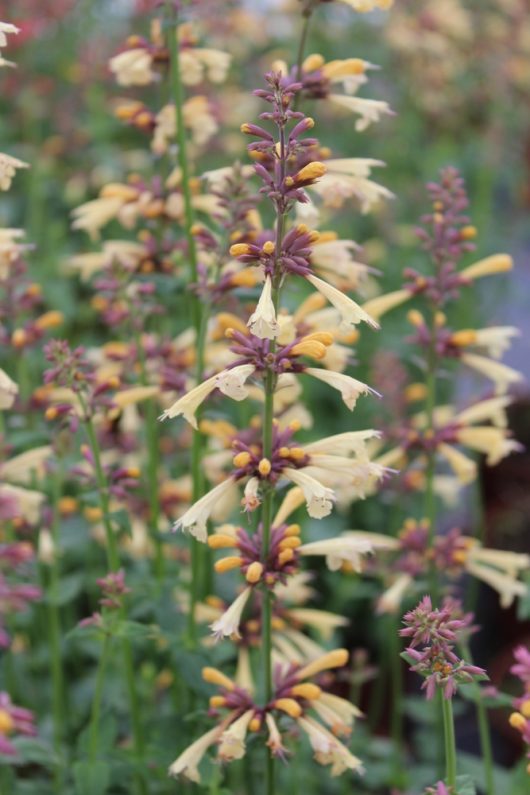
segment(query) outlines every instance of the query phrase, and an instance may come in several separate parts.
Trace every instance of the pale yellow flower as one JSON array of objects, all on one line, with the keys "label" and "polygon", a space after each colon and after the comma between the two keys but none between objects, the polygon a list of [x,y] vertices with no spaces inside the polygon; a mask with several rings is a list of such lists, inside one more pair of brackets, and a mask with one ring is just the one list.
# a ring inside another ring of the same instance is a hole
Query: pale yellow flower
[{"label": "pale yellow flower", "polygon": [[261,295],[255,310],[248,321],[248,325],[253,335],[261,339],[273,339],[278,336],[280,329],[277,319],[272,297],[272,283],[271,278],[267,275]]},{"label": "pale yellow flower", "polygon": [[207,80],[217,84],[225,81],[231,61],[231,54],[216,49],[192,47],[180,50],[180,59],[183,83],[192,86]]},{"label": "pale yellow flower", "polygon": [[17,35],[21,30],[13,24],[4,22],[0,22],[0,48],[6,46],[8,42],[7,35]]},{"label": "pale yellow flower", "polygon": [[341,394],[343,401],[350,411],[354,409],[359,396],[369,394],[379,394],[367,385],[350,376],[340,373],[321,368],[305,368],[304,373],[322,381],[333,388],[338,390]]},{"label": "pale yellow flower", "polygon": [[114,75],[118,85],[125,86],[143,86],[148,85],[158,79],[158,76],[153,69],[153,56],[144,48],[140,47],[127,50],[111,58],[109,62],[109,66],[111,71]]},{"label": "pale yellow flower", "polygon": [[372,318],[363,308],[339,290],[316,276],[310,274],[305,277],[335,308],[339,312],[342,322],[346,325],[355,325],[361,322],[365,322],[373,328],[379,328],[377,321]]},{"label": "pale yellow flower", "polygon": [[525,379],[520,372],[499,362],[477,354],[463,353],[460,360],[469,367],[490,379],[494,382],[497,394],[505,392],[512,384],[521,382]]},{"label": "pale yellow flower", "polygon": [[0,410],[3,410],[11,408],[15,400],[18,393],[18,386],[7,374],[4,370],[0,368]]},{"label": "pale yellow flower", "polygon": [[385,166],[382,161],[365,158],[344,158],[326,160],[326,172],[320,180],[310,186],[310,190],[314,191],[323,199],[325,207],[340,208],[348,198],[355,197],[359,203],[363,214],[369,212],[384,199],[390,199],[395,196],[386,188],[369,179],[373,167]]},{"label": "pale yellow flower", "polygon": [[207,523],[218,504],[228,493],[232,491],[234,484],[231,479],[227,479],[216,486],[189,508],[174,524],[174,530],[181,529],[188,532],[201,542],[206,543],[207,539]]},{"label": "pale yellow flower", "polygon": [[197,421],[195,415],[198,408],[215,389],[219,389],[225,395],[237,401],[247,398],[248,392],[244,385],[246,380],[256,369],[251,365],[240,365],[233,368],[225,370],[206,380],[180,398],[162,413],[159,419],[163,420],[177,417],[181,415],[195,428],[197,428]]},{"label": "pale yellow flower", "polygon": [[332,510],[335,497],[333,490],[325,486],[313,477],[300,469],[285,468],[281,473],[287,478],[302,489],[306,503],[308,514],[313,518],[322,518],[330,514]]},{"label": "pale yellow flower", "polygon": [[216,638],[227,637],[240,637],[239,632],[239,628],[242,614],[252,591],[252,587],[247,587],[239,595],[224,613],[210,627]]},{"label": "pale yellow flower", "polygon": [[386,589],[377,600],[377,612],[387,614],[395,614],[401,611],[401,606],[404,598],[413,583],[412,577],[407,574],[399,574],[389,588]]},{"label": "pale yellow flower", "polygon": [[29,164],[16,158],[0,152],[0,190],[5,191],[10,188],[14,176],[15,176],[17,169],[22,169],[29,168]]},{"label": "pale yellow flower", "polygon": [[200,783],[201,779],[198,767],[208,748],[216,742],[223,731],[222,727],[218,726],[205,734],[189,746],[171,765],[168,772],[170,776],[175,777],[182,775],[190,781],[196,783]]},{"label": "pale yellow flower", "polygon": [[45,462],[53,455],[52,446],[46,445],[40,447],[34,448],[11,458],[0,465],[0,471],[2,478],[8,481],[23,484],[30,485],[34,477],[40,478],[44,476],[45,472]]},{"label": "pale yellow flower", "polygon": [[380,121],[382,115],[393,115],[389,105],[384,101],[376,100],[338,94],[330,94],[328,98],[331,102],[340,107],[355,113],[361,117],[355,122],[355,129],[359,132],[366,130],[371,124]]},{"label": "pale yellow flower", "polygon": [[218,755],[221,760],[228,762],[242,758],[246,752],[246,747],[245,740],[249,724],[255,711],[251,709],[246,711],[221,734]]},{"label": "pale yellow flower", "polygon": [[16,516],[22,518],[30,524],[35,524],[39,521],[41,509],[45,501],[45,495],[40,492],[35,491],[5,483],[0,483],[0,495],[6,498],[13,498],[16,502],[17,509]]}]

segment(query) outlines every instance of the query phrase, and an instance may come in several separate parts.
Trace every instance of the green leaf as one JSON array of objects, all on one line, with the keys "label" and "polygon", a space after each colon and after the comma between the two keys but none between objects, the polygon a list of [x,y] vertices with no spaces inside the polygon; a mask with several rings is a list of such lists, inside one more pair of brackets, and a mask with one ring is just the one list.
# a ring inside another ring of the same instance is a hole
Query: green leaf
[{"label": "green leaf", "polygon": [[87,760],[78,762],[73,765],[73,773],[76,795],[104,795],[108,788],[110,777],[109,765],[103,761],[98,761],[92,762]]},{"label": "green leaf", "polygon": [[456,791],[457,795],[476,795],[476,789],[475,784],[471,776],[467,775],[462,775],[456,777]]},{"label": "green leaf", "polygon": [[152,638],[158,633],[158,629],[150,625],[143,624],[139,622],[128,620],[117,622],[115,629],[114,636],[132,639],[141,639]]},{"label": "green leaf", "polygon": [[56,606],[62,606],[73,600],[81,591],[84,578],[82,574],[74,574],[62,577],[61,581],[59,583],[55,594],[49,594],[47,598],[47,602]]}]

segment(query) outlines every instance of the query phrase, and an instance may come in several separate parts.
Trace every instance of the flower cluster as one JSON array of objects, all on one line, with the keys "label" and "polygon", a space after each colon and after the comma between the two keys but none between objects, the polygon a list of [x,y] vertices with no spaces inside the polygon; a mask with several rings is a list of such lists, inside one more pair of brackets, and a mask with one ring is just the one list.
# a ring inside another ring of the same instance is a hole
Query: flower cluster
[{"label": "flower cluster", "polygon": [[399,631],[400,636],[412,639],[405,653],[413,662],[411,669],[425,677],[423,685],[428,699],[432,699],[439,687],[443,692],[444,698],[449,699],[456,693],[458,685],[485,676],[485,671],[477,666],[469,665],[455,654],[454,647],[458,641],[458,636],[469,624],[469,617],[455,617],[456,607],[454,603],[445,604],[442,608],[433,608],[430,596],[425,596],[415,609],[405,614],[403,621],[406,626]]}]

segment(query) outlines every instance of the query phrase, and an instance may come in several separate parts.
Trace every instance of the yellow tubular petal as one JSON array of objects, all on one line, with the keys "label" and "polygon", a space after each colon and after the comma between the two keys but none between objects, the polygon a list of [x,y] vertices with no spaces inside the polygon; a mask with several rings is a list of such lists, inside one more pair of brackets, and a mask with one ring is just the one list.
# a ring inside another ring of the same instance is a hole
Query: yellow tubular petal
[{"label": "yellow tubular petal", "polygon": [[237,543],[236,539],[228,535],[217,533],[208,537],[208,543],[209,547],[213,549],[230,548],[237,546]]},{"label": "yellow tubular petal", "polygon": [[290,691],[292,695],[303,698],[309,700],[314,700],[319,698],[322,692],[321,688],[317,685],[312,683],[303,683],[295,686]]},{"label": "yellow tubular petal", "polygon": [[235,689],[235,684],[227,676],[217,669],[212,667],[204,667],[202,670],[202,677],[205,682],[213,684],[231,691]]},{"label": "yellow tubular petal", "polygon": [[248,568],[246,574],[246,579],[250,584],[254,584],[258,582],[261,578],[264,569],[263,564],[257,561],[253,561]]},{"label": "yellow tubular petal", "polygon": [[310,663],[297,671],[296,676],[297,680],[307,679],[316,674],[328,669],[342,667],[347,663],[349,656],[347,649],[335,649]]},{"label": "yellow tubular petal", "polygon": [[223,558],[219,560],[214,564],[214,568],[217,573],[223,573],[230,570],[241,566],[242,562],[242,558],[237,556],[228,556],[230,557]]},{"label": "yellow tubular petal", "polygon": [[273,703],[274,707],[284,712],[293,718],[299,717],[302,713],[302,708],[298,702],[293,699],[289,698],[280,698]]}]

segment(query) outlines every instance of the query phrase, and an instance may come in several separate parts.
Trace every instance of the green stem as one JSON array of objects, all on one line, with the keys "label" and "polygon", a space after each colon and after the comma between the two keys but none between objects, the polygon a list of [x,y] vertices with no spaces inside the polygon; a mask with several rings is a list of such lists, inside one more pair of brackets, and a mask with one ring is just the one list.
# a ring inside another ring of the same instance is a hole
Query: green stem
[{"label": "green stem", "polygon": [[311,2],[303,10],[302,15],[304,20],[300,37],[296,63],[296,79],[299,79],[301,74],[302,64],[303,63],[309,28],[314,8],[313,2]]},{"label": "green stem", "polygon": [[[65,735],[64,718],[65,711],[63,671],[61,649],[61,622],[57,599],[58,595],[60,578],[59,561],[59,540],[58,536],[59,522],[59,500],[61,492],[62,472],[59,470],[53,473],[52,490],[52,521],[50,529],[52,544],[52,557],[47,568],[44,563],[41,568],[45,591],[47,595],[46,605],[48,638],[52,687],[53,744],[57,759],[60,759],[63,739]],[[56,791],[60,793],[63,786],[61,765],[58,764],[55,771],[55,783]]]},{"label": "green stem", "polygon": [[110,649],[110,637],[105,635],[103,641],[101,655],[99,660],[92,706],[89,733],[89,757],[91,762],[96,762],[98,751],[99,725],[105,675]]},{"label": "green stem", "polygon": [[390,669],[391,679],[392,706],[391,709],[391,735],[393,740],[394,750],[394,758],[400,769],[403,740],[402,708],[403,688],[403,682],[398,629],[399,631],[399,623],[396,615],[389,616],[389,623],[391,670]]},{"label": "green stem", "polygon": [[[184,209],[184,229],[187,241],[191,284],[197,284],[198,280],[197,249],[192,229],[194,224],[194,211],[190,186],[190,174],[183,106],[184,102],[184,90],[182,81],[178,37],[178,14],[173,3],[168,1],[167,8],[170,21],[169,34],[169,45],[171,68],[171,85],[175,105],[178,153],[178,161],[181,172]],[[196,605],[200,597],[204,555],[204,551],[196,540],[192,538],[191,547],[191,567],[192,577],[188,626],[188,639],[193,648],[196,644],[196,623],[195,619]],[[196,378],[198,384],[202,380],[204,367],[205,326],[203,322],[201,302],[195,293],[190,293],[192,324],[196,334]],[[204,480],[202,468],[203,434],[198,430],[194,430],[191,457],[191,471],[193,482],[193,502],[197,501],[204,493]]]},{"label": "green stem", "polygon": [[452,702],[450,698],[443,698],[443,692],[439,691],[442,698],[442,709],[444,732],[446,771],[446,783],[452,793],[456,793],[456,750]]},{"label": "green stem", "polygon": [[[165,570],[165,562],[163,552],[163,546],[159,534],[160,505],[158,483],[159,449],[158,424],[156,406],[153,399],[148,399],[146,409],[147,468],[149,503],[150,526],[155,555],[154,570],[159,586],[163,581]],[[136,343],[140,366],[140,379],[143,386],[148,386],[149,382],[145,354],[140,335],[137,330],[135,333]]]},{"label": "green stem", "polygon": [[[437,357],[435,343],[435,308],[431,307],[430,342],[427,357],[426,388],[426,402],[425,407],[426,421],[425,434],[432,438],[434,434],[434,413],[436,405],[436,381]],[[436,501],[434,491],[434,484],[436,452],[434,446],[427,451],[427,459],[425,492],[424,515],[429,524],[428,533],[428,549],[432,551],[436,534]],[[431,597],[434,605],[437,605],[439,589],[437,573],[433,557],[431,559],[429,576]]]},{"label": "green stem", "polygon": [[[85,426],[93,457],[100,504],[107,542],[107,550],[108,566],[111,571],[117,571],[120,567],[120,560],[117,541],[110,518],[110,504],[108,486],[101,461],[101,453],[95,429],[85,401],[82,395],[78,395],[83,412]],[[134,663],[130,641],[126,638],[122,638],[121,642],[124,670],[128,693],[132,730],[134,751],[138,760],[142,759],[144,752],[144,745],[138,697],[136,689]],[[137,791],[142,795],[147,795],[146,785],[141,773],[137,773],[136,777]],[[122,620],[125,616],[125,612],[123,606],[118,613]]]},{"label": "green stem", "polygon": [[102,466],[100,448],[93,422],[84,398],[81,394],[78,394],[79,399],[83,413],[86,432],[93,458],[99,500],[102,513],[102,519],[106,537],[106,547],[109,569],[116,572],[120,566],[120,562],[117,541],[110,518],[110,503],[106,477]]},{"label": "green stem", "polygon": [[[473,698],[475,703],[481,750],[481,754],[484,766],[484,771],[486,791],[486,795],[495,795],[494,765],[491,740],[486,707],[482,699],[481,689],[479,684],[473,681]],[[462,656],[469,664],[473,664],[473,660],[470,649],[468,645],[462,645]]]}]

